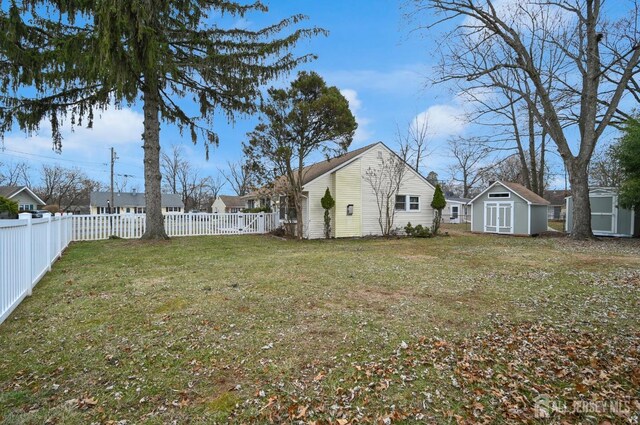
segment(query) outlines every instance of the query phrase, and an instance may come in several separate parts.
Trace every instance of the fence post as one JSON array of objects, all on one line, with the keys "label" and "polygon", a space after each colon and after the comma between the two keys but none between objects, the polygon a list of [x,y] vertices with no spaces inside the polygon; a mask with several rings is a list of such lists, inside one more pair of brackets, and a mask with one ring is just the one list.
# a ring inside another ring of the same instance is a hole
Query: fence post
[{"label": "fence post", "polygon": [[259,217],[258,224],[258,232],[261,234],[265,233],[265,220],[266,214],[262,213],[260,213],[258,217]]},{"label": "fence post", "polygon": [[244,225],[244,221],[245,219],[244,214],[240,213],[238,216],[238,230],[241,234],[243,231]]},{"label": "fence post", "polygon": [[25,240],[23,255],[24,261],[27,263],[25,268],[28,280],[27,285],[27,294],[29,297],[32,293],[32,284],[33,280],[32,263],[32,217],[30,213],[19,213],[19,220],[27,220],[27,234]]},{"label": "fence post", "polygon": [[58,216],[57,225],[57,241],[56,245],[57,245],[56,259],[60,257],[63,249],[62,232],[62,213],[56,213],[57,218]]},{"label": "fence post", "polygon": [[53,262],[53,255],[51,246],[52,244],[52,214],[48,213],[46,218],[47,218],[46,244],[46,252],[48,264],[48,271],[51,271],[51,265]]}]

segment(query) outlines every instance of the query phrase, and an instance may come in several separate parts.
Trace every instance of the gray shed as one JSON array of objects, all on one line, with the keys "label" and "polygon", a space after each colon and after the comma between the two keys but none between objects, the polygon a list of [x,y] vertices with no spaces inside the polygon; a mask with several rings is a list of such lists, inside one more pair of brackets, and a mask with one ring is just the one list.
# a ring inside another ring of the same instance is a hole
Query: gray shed
[{"label": "gray shed", "polygon": [[[601,236],[631,237],[636,236],[640,236],[640,214],[636,215],[634,210],[627,209],[619,207],[617,190],[614,188],[598,187],[590,188],[589,196],[591,208],[591,222],[594,235]],[[571,232],[573,225],[573,209],[572,196],[566,197],[566,216],[565,231]]]},{"label": "gray shed", "polygon": [[535,235],[548,230],[548,215],[547,211],[549,202],[525,187],[517,183],[496,181],[470,201],[471,209],[471,231],[476,232],[522,235]]}]

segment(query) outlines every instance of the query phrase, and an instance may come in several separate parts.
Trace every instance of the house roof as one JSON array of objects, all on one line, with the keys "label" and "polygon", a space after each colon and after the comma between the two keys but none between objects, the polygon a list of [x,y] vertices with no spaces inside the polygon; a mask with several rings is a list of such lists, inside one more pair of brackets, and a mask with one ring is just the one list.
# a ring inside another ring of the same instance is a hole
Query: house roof
[{"label": "house roof", "polygon": [[471,200],[472,199],[457,197],[445,197],[446,201],[449,202],[449,201],[453,202],[457,202],[466,204],[470,202]]},{"label": "house roof", "polygon": [[25,191],[36,200],[39,205],[45,205],[46,203],[40,198],[30,189],[26,186],[0,186],[0,196],[10,199],[16,196],[21,192]]},{"label": "house roof", "polygon": [[[383,142],[379,141],[335,157],[309,165],[303,168],[303,186],[318,178],[339,168],[346,165],[364,153],[376,146],[384,147],[390,153],[400,158],[395,152],[386,146]],[[427,184],[434,187],[426,178],[406,163],[407,168]],[[244,199],[257,197],[257,190],[244,196]],[[281,176],[275,181],[278,182],[287,177]]]},{"label": "house roof", "polygon": [[552,205],[564,205],[566,196],[567,198],[570,194],[570,191],[564,190],[546,190],[544,193],[544,198]]},{"label": "house roof", "polygon": [[527,202],[531,204],[542,205],[549,205],[549,202],[540,196],[536,194],[522,185],[517,183],[511,182],[496,181],[470,201],[469,203],[473,202],[479,198],[490,189],[499,184],[514,193],[521,198]]},{"label": "house roof", "polygon": [[[116,192],[114,195],[114,203],[113,207],[131,206],[136,207],[145,207],[145,193],[129,192]],[[107,201],[110,201],[111,196],[111,192],[92,192],[90,196],[90,204],[93,206],[107,207]],[[184,205],[179,194],[161,194],[161,207],[184,207]]]},{"label": "house roof", "polygon": [[381,142],[377,142],[346,153],[336,157],[312,164],[303,168],[303,185],[308,183],[347,162],[370,149]]},{"label": "house roof", "polygon": [[221,195],[218,198],[224,203],[226,207],[233,208],[241,208],[245,207],[245,203],[242,197],[241,196]]}]

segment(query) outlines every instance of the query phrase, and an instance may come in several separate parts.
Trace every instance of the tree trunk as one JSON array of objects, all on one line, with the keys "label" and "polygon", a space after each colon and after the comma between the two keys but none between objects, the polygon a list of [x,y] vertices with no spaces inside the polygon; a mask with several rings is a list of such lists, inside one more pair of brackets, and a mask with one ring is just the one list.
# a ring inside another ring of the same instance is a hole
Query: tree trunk
[{"label": "tree trunk", "polygon": [[146,224],[146,230],[141,239],[151,240],[168,239],[167,235],[164,228],[164,220],[161,207],[161,186],[160,159],[160,142],[159,137],[160,131],[159,116],[159,96],[157,91],[146,88],[143,94],[144,130],[143,136],[144,162],[145,190]]},{"label": "tree trunk", "polygon": [[295,206],[296,210],[296,238],[299,240],[303,239],[303,228],[302,205],[302,198],[301,194],[296,194]]},{"label": "tree trunk", "polygon": [[588,163],[579,162],[574,160],[567,166],[571,188],[571,192],[573,204],[572,209],[573,227],[571,233],[572,239],[589,239],[593,238],[591,223],[591,210],[589,196],[588,171]]}]

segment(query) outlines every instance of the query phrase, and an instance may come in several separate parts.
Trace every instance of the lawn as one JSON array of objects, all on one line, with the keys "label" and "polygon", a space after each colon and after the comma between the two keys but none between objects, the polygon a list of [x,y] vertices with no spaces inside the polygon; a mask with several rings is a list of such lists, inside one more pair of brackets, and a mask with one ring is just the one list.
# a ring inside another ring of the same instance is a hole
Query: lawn
[{"label": "lawn", "polygon": [[7,423],[270,423],[499,423],[530,422],[547,413],[559,422],[630,423],[640,413],[640,240],[571,241],[565,238],[518,238],[467,234],[451,227],[450,236],[431,239],[370,239],[297,242],[262,236],[176,238],[162,243],[116,240],[73,244],[35,290],[0,328],[0,421]]}]

